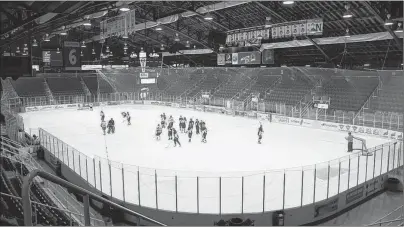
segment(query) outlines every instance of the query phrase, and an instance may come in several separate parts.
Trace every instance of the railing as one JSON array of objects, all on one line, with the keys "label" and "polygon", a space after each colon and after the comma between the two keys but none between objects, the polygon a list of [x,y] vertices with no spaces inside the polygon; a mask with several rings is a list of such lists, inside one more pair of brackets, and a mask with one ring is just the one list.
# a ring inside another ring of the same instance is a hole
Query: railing
[{"label": "railing", "polygon": [[89,226],[91,224],[89,210],[90,202],[90,198],[91,198],[118,209],[126,213],[133,215],[146,221],[154,225],[165,226],[165,225],[151,218],[145,216],[141,214],[128,209],[115,203],[101,197],[95,194],[76,185],[55,176],[49,173],[43,171],[37,170],[32,170],[28,175],[24,177],[23,182],[22,189],[21,193],[22,197],[24,221],[25,226],[32,226],[32,214],[30,194],[30,190],[31,184],[34,178],[38,176],[63,186],[83,195],[84,205],[84,218],[85,226]]},{"label": "railing", "polygon": [[391,225],[396,226],[403,226],[404,224],[404,205],[398,207],[397,208],[385,215],[381,218],[374,222],[368,225],[369,226],[386,226],[384,225],[389,226]]},{"label": "railing", "polygon": [[302,206],[324,200],[381,175],[389,172],[403,165],[403,142],[392,142],[368,149],[370,156],[362,156],[360,152],[327,162],[289,169],[265,171],[224,173],[192,172],[158,169],[153,169],[116,162],[99,157],[89,157],[75,149],[41,128],[39,135],[42,144],[50,153],[80,176],[90,185],[108,195],[126,202],[156,209],[180,212],[224,214],[229,213],[248,213],[272,211]]}]

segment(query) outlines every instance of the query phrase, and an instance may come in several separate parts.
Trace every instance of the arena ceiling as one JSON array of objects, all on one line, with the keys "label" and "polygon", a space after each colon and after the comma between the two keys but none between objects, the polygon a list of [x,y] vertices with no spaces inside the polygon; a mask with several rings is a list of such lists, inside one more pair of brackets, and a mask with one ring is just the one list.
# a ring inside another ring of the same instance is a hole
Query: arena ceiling
[{"label": "arena ceiling", "polygon": [[[213,30],[226,31],[264,25],[267,17],[271,17],[273,23],[279,23],[306,19],[323,18],[324,24],[324,31],[322,37],[332,37],[343,36],[348,28],[350,35],[355,35],[382,32],[389,32],[394,39],[363,42],[345,43],[325,45],[313,45],[305,47],[297,47],[277,49],[275,53],[276,65],[305,65],[317,63],[328,63],[355,66],[370,64],[378,69],[382,66],[395,68],[402,67],[403,57],[403,39],[398,37],[395,32],[398,24],[403,22],[403,1],[297,1],[292,5],[283,5],[281,1],[241,1],[233,6],[221,9],[214,9],[211,13],[214,17],[213,21],[204,20],[204,14],[197,13],[196,15],[187,17],[179,17],[177,21],[169,24],[164,24],[161,31],[157,31],[153,28],[144,29],[129,36],[126,41],[132,50],[139,50],[141,46],[148,51],[154,50],[159,51],[162,44],[168,47],[174,43],[175,33],[179,35],[181,43],[185,44],[189,40],[191,48],[202,49],[210,48],[208,41],[209,32]],[[40,40],[46,33],[50,34],[60,30],[62,26],[69,27],[67,36],[53,38],[59,41],[64,39],[81,41],[94,39],[100,32],[100,21],[119,14],[119,7],[126,3],[131,9],[136,9],[136,23],[148,22],[189,11],[198,13],[202,7],[222,3],[218,1],[141,1],[125,2],[103,1],[54,1],[12,2],[0,2],[0,17],[1,21],[0,42],[1,51],[10,50],[25,43],[31,42],[33,38]],[[184,56],[181,58],[208,65],[216,62],[216,52],[199,56]],[[118,37],[106,40],[112,50],[123,54],[124,39]],[[342,16],[346,10],[345,5],[349,3],[353,17],[345,20]],[[88,18],[89,14],[92,26],[88,27],[84,26],[77,26],[77,24]],[[391,14],[391,18],[395,23],[391,26],[384,26],[387,14]],[[266,42],[278,42],[292,40],[286,39],[269,40]],[[98,41],[91,45],[96,48]],[[305,39],[314,40],[308,37],[297,38]]]}]

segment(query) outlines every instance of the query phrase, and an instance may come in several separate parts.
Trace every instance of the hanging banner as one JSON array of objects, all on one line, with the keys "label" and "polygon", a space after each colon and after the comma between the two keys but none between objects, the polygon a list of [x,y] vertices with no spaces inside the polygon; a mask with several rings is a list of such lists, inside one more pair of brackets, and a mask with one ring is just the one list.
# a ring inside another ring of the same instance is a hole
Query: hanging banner
[{"label": "hanging banner", "polygon": [[65,70],[81,70],[81,56],[80,51],[81,51],[79,42],[74,42],[66,41],[64,42],[63,57]]},{"label": "hanging banner", "polygon": [[232,63],[232,54],[225,54],[225,64],[227,65],[231,65]]},{"label": "hanging banner", "polygon": [[225,65],[225,54],[218,54],[217,57],[217,65]]},{"label": "hanging banner", "polygon": [[122,13],[118,16],[112,17],[100,22],[100,39],[104,39],[115,36],[120,36],[127,35],[131,33],[135,32],[135,21],[136,23],[135,16],[135,10],[130,10],[130,11]]},{"label": "hanging banner", "polygon": [[283,38],[287,38],[295,36],[314,35],[322,35],[323,33],[323,19],[319,18],[321,19],[317,19],[303,20],[290,22],[272,25],[271,33],[272,39]]},{"label": "hanging banner", "polygon": [[226,44],[228,45],[247,46],[259,46],[261,43],[261,39],[269,39],[271,35],[271,30],[270,28],[266,28],[262,26],[258,26],[260,27],[255,27],[236,30],[234,30],[227,32]]},{"label": "hanging banner", "polygon": [[272,49],[264,49],[262,52],[262,64],[274,64],[274,50]]}]

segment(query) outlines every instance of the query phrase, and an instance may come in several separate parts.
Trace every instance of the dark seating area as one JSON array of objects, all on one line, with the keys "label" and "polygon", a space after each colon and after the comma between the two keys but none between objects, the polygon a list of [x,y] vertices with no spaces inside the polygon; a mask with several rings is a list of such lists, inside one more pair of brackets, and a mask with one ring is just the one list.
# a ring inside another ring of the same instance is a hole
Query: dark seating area
[{"label": "dark seating area", "polygon": [[288,105],[293,105],[291,106],[297,105],[304,96],[309,93],[313,86],[309,81],[305,80],[301,77],[283,76],[280,83],[273,89],[268,92],[265,99],[270,102],[281,103]]},{"label": "dark seating area", "polygon": [[90,90],[91,94],[95,95],[98,93],[104,94],[105,93],[114,93],[114,89],[112,87],[106,80],[101,77],[94,75],[90,76],[82,76],[82,78],[85,84],[89,90]]},{"label": "dark seating area", "polygon": [[379,93],[377,97],[373,98],[370,102],[370,108],[375,111],[388,112],[393,112],[402,113],[404,110],[404,75],[390,75],[385,77]]},{"label": "dark seating area", "polygon": [[14,89],[18,95],[18,96],[23,97],[48,96],[47,95],[45,89],[44,82],[45,82],[43,78],[20,78],[17,80],[11,80]]},{"label": "dark seating area", "polygon": [[331,100],[330,107],[332,109],[358,112],[377,86],[379,82],[378,77],[336,77],[332,78],[323,86],[325,94],[330,96]]},{"label": "dark seating area", "polygon": [[84,89],[82,85],[77,77],[73,77],[69,78],[65,77],[49,77],[51,78],[46,78],[46,80],[51,91],[55,96],[70,95],[83,95],[85,94]]}]

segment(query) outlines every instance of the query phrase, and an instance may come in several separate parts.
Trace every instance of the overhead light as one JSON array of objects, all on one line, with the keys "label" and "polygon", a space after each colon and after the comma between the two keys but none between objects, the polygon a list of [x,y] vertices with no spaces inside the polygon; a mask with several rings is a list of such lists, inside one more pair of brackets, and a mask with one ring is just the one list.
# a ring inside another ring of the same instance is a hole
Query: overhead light
[{"label": "overhead light", "polygon": [[125,48],[124,53],[124,55],[127,55],[127,50]]},{"label": "overhead light", "polygon": [[159,25],[154,29],[157,31],[162,31],[163,30],[161,26]]},{"label": "overhead light", "polygon": [[353,16],[350,10],[350,5],[348,4],[346,4],[345,7],[346,10],[343,15],[343,18],[348,19],[348,18],[352,18]]},{"label": "overhead light", "polygon": [[266,17],[265,24],[265,28],[271,28],[273,23],[272,22],[272,18],[270,17]]},{"label": "overhead light", "polygon": [[24,50],[24,52],[28,51],[28,49],[27,44],[24,44],[23,52]]},{"label": "overhead light", "polygon": [[58,53],[60,53],[60,49],[58,47],[56,53],[60,54]]},{"label": "overhead light", "polygon": [[27,50],[26,52],[25,50],[22,54],[22,55],[27,56],[28,54]]},{"label": "overhead light", "polygon": [[204,16],[204,20],[209,21],[213,20],[214,19],[212,14],[208,13]]},{"label": "overhead light", "polygon": [[193,48],[196,49],[196,45],[194,45]]},{"label": "overhead light", "polygon": [[403,31],[403,28],[401,28],[402,24],[400,21],[397,25],[397,28],[395,32],[400,33],[404,32]]},{"label": "overhead light", "polygon": [[141,47],[141,51],[139,52],[139,56],[144,56],[142,55],[146,56],[146,53],[143,49],[143,47]]},{"label": "overhead light", "polygon": [[81,51],[81,56],[83,56],[83,51]]},{"label": "overhead light", "polygon": [[38,45],[36,39],[33,39],[32,47],[33,45],[33,47],[37,47]]},{"label": "overhead light", "polygon": [[110,46],[106,46],[106,53],[109,53],[110,52],[109,47]]},{"label": "overhead light", "polygon": [[160,50],[164,51],[165,49],[164,45],[162,43],[160,49]]},{"label": "overhead light", "polygon": [[82,48],[86,48],[85,42],[83,40],[81,46]]},{"label": "overhead light", "polygon": [[130,58],[137,58],[137,54],[134,52],[132,52],[130,56]]},{"label": "overhead light", "polygon": [[294,1],[283,1],[283,5],[290,5],[294,4]]},{"label": "overhead light", "polygon": [[66,36],[67,34],[67,32],[65,31],[61,31],[59,34],[62,36]]},{"label": "overhead light", "polygon": [[178,33],[177,34],[176,32],[174,41],[179,42],[180,41]]},{"label": "overhead light", "polygon": [[92,54],[95,55],[96,53],[94,47],[92,50]]},{"label": "overhead light", "polygon": [[16,52],[16,53],[20,53],[20,49],[17,45]]},{"label": "overhead light", "polygon": [[191,42],[187,41],[185,46],[186,48],[190,48],[190,43]]},{"label": "overhead light", "polygon": [[223,50],[224,48],[224,46],[222,45],[220,45],[219,50]]},{"label": "overhead light", "polygon": [[128,35],[126,33],[121,37],[124,39],[128,39]]},{"label": "overhead light", "polygon": [[46,34],[44,38],[44,41],[49,42],[50,40],[49,34]]},{"label": "overhead light", "polygon": [[120,11],[125,12],[129,11],[130,9],[128,5],[126,4],[122,5],[119,9]]},{"label": "overhead light", "polygon": [[127,50],[128,49],[127,44],[126,42],[124,45],[124,48],[122,49]]},{"label": "overhead light", "polygon": [[84,21],[83,25],[86,26],[91,26],[92,25],[90,21],[91,20],[88,20]]},{"label": "overhead light", "polygon": [[311,65],[305,65],[305,67],[311,67]]},{"label": "overhead light", "polygon": [[393,25],[393,21],[390,19],[391,15],[389,14],[387,14],[387,19],[386,19],[384,24],[385,26],[389,26]]},{"label": "overhead light", "polygon": [[346,29],[346,32],[344,36],[345,38],[349,38],[350,36],[349,29]]}]

